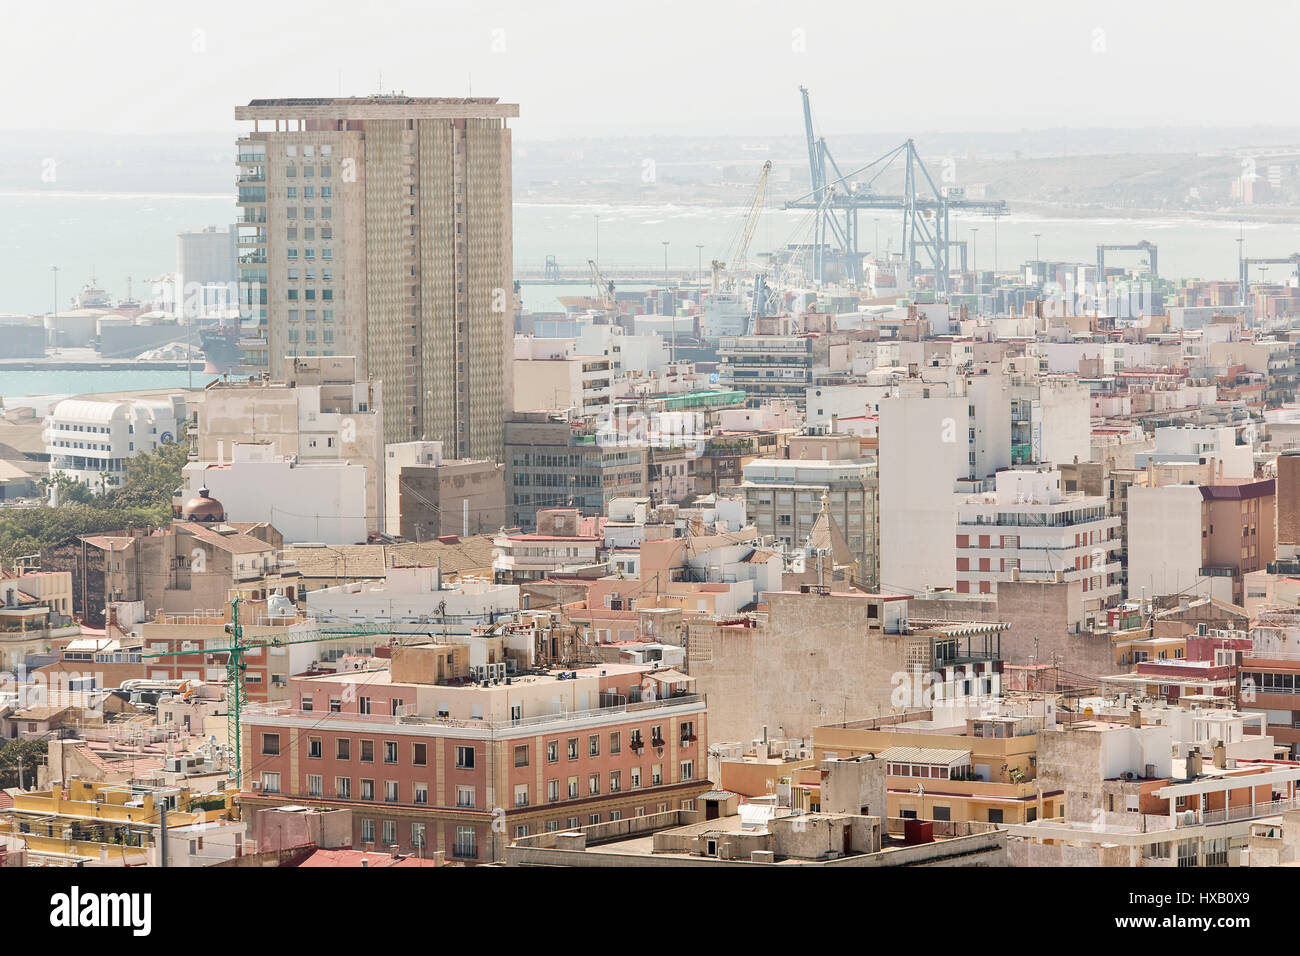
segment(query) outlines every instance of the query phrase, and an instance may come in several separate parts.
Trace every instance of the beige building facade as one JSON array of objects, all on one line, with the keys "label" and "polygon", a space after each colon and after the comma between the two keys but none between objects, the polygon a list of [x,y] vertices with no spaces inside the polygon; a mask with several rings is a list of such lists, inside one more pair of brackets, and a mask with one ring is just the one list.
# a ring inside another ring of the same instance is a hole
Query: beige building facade
[{"label": "beige building facade", "polygon": [[245,365],[278,378],[282,356],[358,355],[362,374],[385,384],[390,401],[384,423],[384,441],[441,440],[456,457],[500,458],[505,410],[511,406],[509,364],[513,306],[511,132],[505,121],[518,115],[518,107],[489,98],[376,97],[255,100],[236,109],[236,120],[253,124],[239,139],[239,216],[236,227],[241,306],[241,346]]}]

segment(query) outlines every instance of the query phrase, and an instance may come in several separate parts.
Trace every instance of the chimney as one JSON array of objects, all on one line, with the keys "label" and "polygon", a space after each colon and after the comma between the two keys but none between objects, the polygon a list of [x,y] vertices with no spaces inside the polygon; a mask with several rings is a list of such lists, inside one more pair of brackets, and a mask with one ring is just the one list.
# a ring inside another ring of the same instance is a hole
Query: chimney
[{"label": "chimney", "polygon": [[1188,779],[1193,779],[1199,776],[1202,770],[1202,756],[1199,750],[1193,750],[1187,755],[1186,765],[1187,775]]},{"label": "chimney", "polygon": [[1216,741],[1213,750],[1213,766],[1218,769],[1226,769],[1226,746],[1220,741]]},{"label": "chimney", "polygon": [[1136,702],[1133,706],[1129,716],[1129,726],[1133,728],[1140,728],[1142,724],[1140,707]]}]

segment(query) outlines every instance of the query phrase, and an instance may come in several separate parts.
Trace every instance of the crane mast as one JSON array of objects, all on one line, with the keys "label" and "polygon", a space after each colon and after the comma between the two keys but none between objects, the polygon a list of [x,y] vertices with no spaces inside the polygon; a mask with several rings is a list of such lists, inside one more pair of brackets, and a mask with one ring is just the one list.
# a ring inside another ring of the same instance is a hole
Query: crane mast
[{"label": "crane mast", "polygon": [[737,281],[745,266],[747,253],[763,209],[769,175],[772,167],[771,161],[766,161],[761,170],[755,192],[735,248],[730,256],[730,265],[716,261],[713,262],[714,292],[719,284],[718,274],[722,269],[726,269],[725,285],[730,289],[737,287]]}]

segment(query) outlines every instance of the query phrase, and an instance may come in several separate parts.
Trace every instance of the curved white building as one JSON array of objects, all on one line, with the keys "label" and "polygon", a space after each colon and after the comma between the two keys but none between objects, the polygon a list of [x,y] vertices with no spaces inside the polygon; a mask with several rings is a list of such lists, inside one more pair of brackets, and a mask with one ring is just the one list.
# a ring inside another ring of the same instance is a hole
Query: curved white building
[{"label": "curved white building", "polygon": [[186,409],[183,395],[173,395],[165,398],[101,401],[70,399],[59,402],[47,418],[43,435],[50,460],[49,469],[51,476],[61,472],[96,490],[108,490],[120,484],[125,475],[127,459],[139,453],[152,451],[160,445],[175,441],[184,428]]}]

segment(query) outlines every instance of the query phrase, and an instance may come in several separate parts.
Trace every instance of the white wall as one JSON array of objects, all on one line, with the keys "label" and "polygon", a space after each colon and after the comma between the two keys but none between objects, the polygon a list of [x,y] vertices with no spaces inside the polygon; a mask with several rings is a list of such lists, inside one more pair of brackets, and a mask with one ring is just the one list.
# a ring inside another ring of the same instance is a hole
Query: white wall
[{"label": "white wall", "polygon": [[1151,488],[1135,485],[1128,489],[1128,598],[1138,598],[1146,587],[1146,597],[1173,593],[1208,594],[1209,580],[1198,576],[1202,556],[1201,523],[1202,496],[1198,485],[1179,485]]},{"label": "white wall", "polygon": [[954,586],[955,577],[956,480],[968,474],[968,403],[964,396],[884,399],[880,404],[879,474],[880,582],[882,592],[922,591],[928,586]]},{"label": "white wall", "polygon": [[268,522],[283,534],[286,544],[304,541],[317,541],[335,545],[364,543],[367,537],[366,492],[366,467],[342,462],[318,462],[291,464],[282,458],[265,461],[236,461],[224,466],[212,467],[196,462],[185,466],[185,498],[193,497],[205,483],[213,497],[223,504],[228,522]]}]

